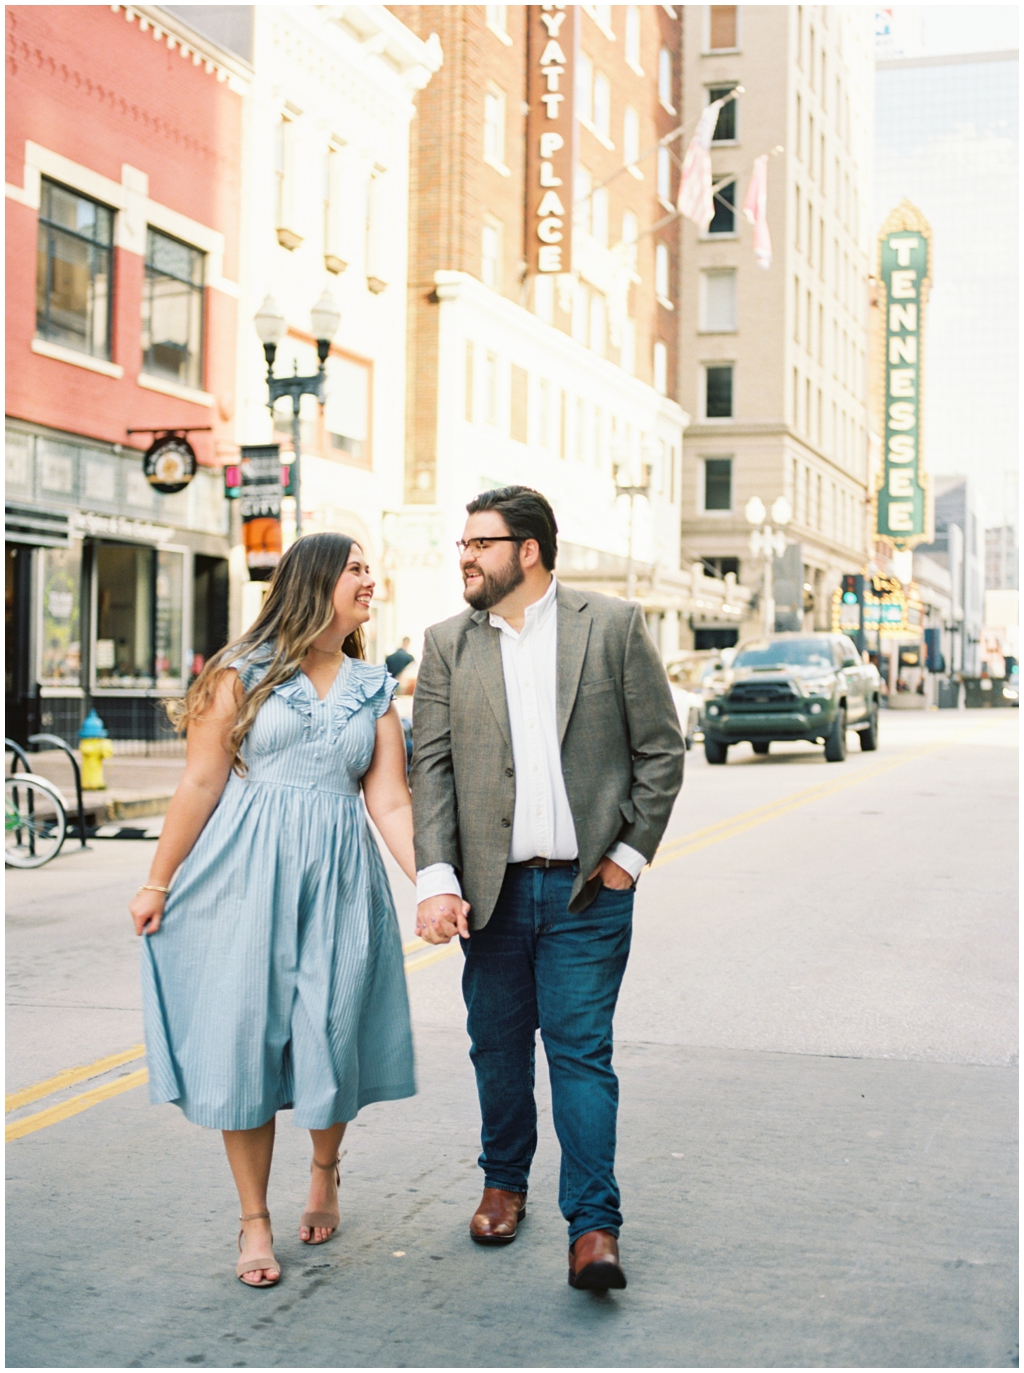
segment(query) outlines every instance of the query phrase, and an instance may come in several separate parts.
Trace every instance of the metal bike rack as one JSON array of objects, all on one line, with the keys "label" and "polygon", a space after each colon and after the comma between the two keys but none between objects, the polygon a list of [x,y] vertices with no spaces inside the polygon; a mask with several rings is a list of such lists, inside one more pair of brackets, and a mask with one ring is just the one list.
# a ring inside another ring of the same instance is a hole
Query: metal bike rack
[{"label": "metal bike rack", "polygon": [[70,746],[59,736],[43,733],[29,736],[28,743],[34,745],[49,744],[62,750],[70,760],[74,774],[76,790],[78,815],[78,832],[81,849],[87,849],[86,830],[80,765]]}]

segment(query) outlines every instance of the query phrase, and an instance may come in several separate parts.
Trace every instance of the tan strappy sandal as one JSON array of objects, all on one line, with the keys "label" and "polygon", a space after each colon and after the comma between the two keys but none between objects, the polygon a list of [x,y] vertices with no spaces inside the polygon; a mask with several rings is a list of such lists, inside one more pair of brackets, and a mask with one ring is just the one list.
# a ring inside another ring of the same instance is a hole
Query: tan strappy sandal
[{"label": "tan strappy sandal", "polygon": [[[310,1230],[310,1238],[301,1241],[308,1245],[317,1245],[327,1242],[340,1225],[340,1212],[337,1206],[333,1212],[323,1211],[304,1211],[299,1222],[300,1228],[305,1227]],[[311,1162],[311,1172],[314,1166],[324,1171],[334,1170],[336,1184],[340,1187],[340,1153],[333,1162],[325,1165],[317,1162],[314,1158]],[[332,1233],[321,1240],[313,1239],[313,1232],[316,1227],[323,1228],[330,1228]]]},{"label": "tan strappy sandal", "polygon": [[[265,1253],[247,1253],[242,1251],[243,1230],[239,1230],[238,1245],[241,1256],[236,1266],[236,1274],[246,1287],[267,1287],[276,1285],[280,1280],[280,1266],[270,1246]],[[265,1278],[259,1282],[245,1282],[244,1274],[260,1270],[276,1270],[279,1276],[273,1279]],[[269,1212],[265,1211],[240,1215],[239,1220],[243,1222],[258,1219],[270,1219]],[[273,1242],[273,1237],[271,1233],[271,1247]]]}]

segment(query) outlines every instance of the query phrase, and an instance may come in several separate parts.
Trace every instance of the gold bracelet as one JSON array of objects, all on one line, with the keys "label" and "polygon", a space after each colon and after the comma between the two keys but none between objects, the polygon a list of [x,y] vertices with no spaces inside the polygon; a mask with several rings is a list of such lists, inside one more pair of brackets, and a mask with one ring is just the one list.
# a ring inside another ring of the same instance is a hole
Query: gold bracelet
[{"label": "gold bracelet", "polygon": [[151,884],[145,884],[139,888],[137,894],[138,894],[145,890],[151,890],[161,892],[165,894],[170,894],[170,887]]}]

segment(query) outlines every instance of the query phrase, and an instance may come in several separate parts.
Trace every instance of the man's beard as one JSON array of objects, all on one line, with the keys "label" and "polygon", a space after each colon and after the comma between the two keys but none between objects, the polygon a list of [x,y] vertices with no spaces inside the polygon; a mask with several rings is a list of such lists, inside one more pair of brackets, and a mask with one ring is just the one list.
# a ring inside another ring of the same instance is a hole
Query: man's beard
[{"label": "man's beard", "polygon": [[477,610],[489,610],[520,585],[525,580],[525,574],[519,562],[519,547],[515,546],[505,567],[495,574],[488,573],[477,565],[473,565],[463,571],[473,570],[481,575],[481,585],[473,591],[464,590],[464,598],[471,607]]}]

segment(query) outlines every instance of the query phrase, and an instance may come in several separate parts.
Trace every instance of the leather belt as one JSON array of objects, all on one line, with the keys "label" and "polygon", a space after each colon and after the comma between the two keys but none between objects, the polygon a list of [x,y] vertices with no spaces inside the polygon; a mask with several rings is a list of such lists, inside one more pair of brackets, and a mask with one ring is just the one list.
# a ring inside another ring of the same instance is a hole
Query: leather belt
[{"label": "leather belt", "polygon": [[508,866],[520,866],[530,868],[558,868],[571,867],[577,865],[578,859],[557,859],[537,857]]}]

